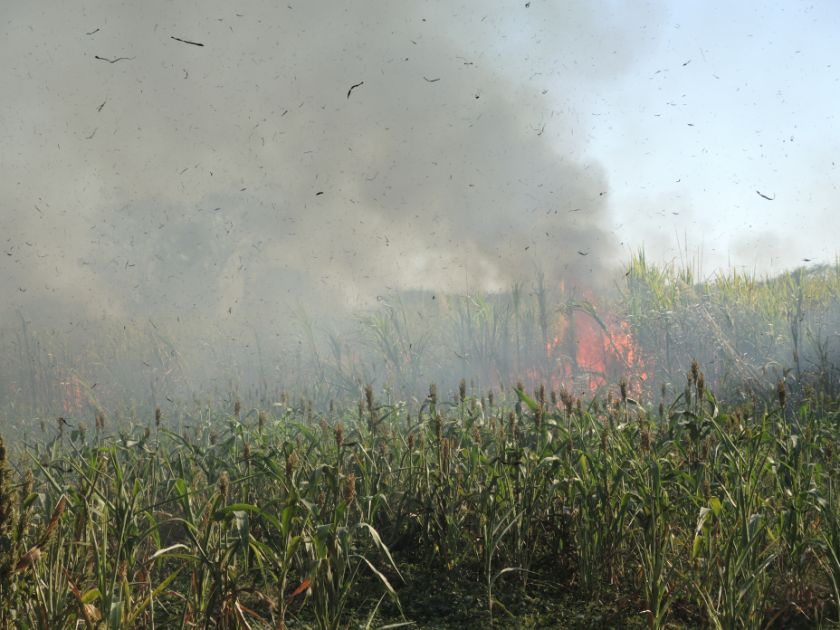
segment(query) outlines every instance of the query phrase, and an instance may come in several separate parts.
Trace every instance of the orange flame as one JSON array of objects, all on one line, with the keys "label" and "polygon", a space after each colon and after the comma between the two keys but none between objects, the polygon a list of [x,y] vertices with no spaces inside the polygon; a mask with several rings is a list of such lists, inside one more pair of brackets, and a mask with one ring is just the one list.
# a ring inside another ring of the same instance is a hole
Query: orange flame
[{"label": "orange flame", "polygon": [[554,337],[546,346],[547,355],[555,367],[550,379],[552,387],[559,388],[569,385],[585,386],[590,392],[617,381],[623,377],[628,377],[633,389],[638,391],[647,379],[650,368],[650,359],[644,357],[633,336],[629,323],[617,317],[610,315],[598,319],[588,312],[576,309],[570,318],[562,317],[558,323]]}]

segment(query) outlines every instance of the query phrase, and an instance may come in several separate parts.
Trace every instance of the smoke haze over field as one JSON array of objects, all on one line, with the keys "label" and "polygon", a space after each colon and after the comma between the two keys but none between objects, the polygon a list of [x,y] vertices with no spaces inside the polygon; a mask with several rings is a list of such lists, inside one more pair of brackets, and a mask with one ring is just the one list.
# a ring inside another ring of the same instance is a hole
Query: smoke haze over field
[{"label": "smoke haze over field", "polygon": [[647,47],[643,34],[656,12],[597,11],[583,1],[557,7],[496,4],[481,11],[449,3],[336,3],[264,4],[233,10],[225,3],[150,3],[41,6],[21,5],[6,11],[3,58],[11,60],[2,80],[5,147],[2,184],[3,287],[8,307],[71,307],[89,313],[181,315],[196,308],[210,315],[274,314],[295,303],[316,310],[367,304],[388,288],[451,290],[504,288],[541,270],[568,283],[592,286],[622,257],[610,224],[608,173],[588,152],[586,128],[579,120],[601,87],[622,74]]},{"label": "smoke haze over field", "polygon": [[[155,339],[161,321],[182,352],[192,352],[190,366],[212,364],[201,345],[223,338],[233,348],[288,335],[290,318],[333,332],[365,306],[387,306],[394,295],[507,291],[516,283],[530,290],[541,273],[548,288],[608,289],[632,253],[644,247],[648,260],[668,264],[700,248],[698,265],[705,274],[729,265],[761,273],[832,261],[840,218],[836,210],[838,144],[834,106],[840,96],[836,41],[840,12],[835,3],[742,5],[725,3],[511,2],[327,2],[283,3],[154,2],[16,3],[2,12],[0,99],[0,246],[1,332],[26,320],[55,327],[59,339],[93,340],[91,321],[134,322]],[[216,363],[254,365],[253,349],[239,356],[215,348]],[[538,316],[544,338],[553,322],[543,300]],[[546,344],[529,332],[540,353]]]}]

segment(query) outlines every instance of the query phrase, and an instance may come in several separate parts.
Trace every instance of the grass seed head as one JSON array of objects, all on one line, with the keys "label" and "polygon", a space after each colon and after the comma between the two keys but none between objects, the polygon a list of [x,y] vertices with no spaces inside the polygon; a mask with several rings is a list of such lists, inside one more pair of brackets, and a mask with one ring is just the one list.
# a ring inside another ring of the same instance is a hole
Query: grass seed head
[{"label": "grass seed head", "polygon": [[784,410],[786,406],[786,400],[787,396],[786,389],[786,384],[784,379],[781,379],[777,384],[776,390],[780,408]]},{"label": "grass seed head", "polygon": [[374,395],[372,385],[368,384],[365,388],[364,392],[367,409],[369,413],[373,414],[374,408]]},{"label": "grass seed head", "polygon": [[33,567],[40,560],[42,553],[40,547],[36,545],[32,548],[20,558],[15,567],[15,572],[22,573]]},{"label": "grass seed head", "polygon": [[566,414],[571,414],[573,405],[573,397],[564,387],[560,393],[560,398],[565,408]]},{"label": "grass seed head", "polygon": [[55,507],[50,520],[42,536],[36,544],[36,547],[45,547],[58,525],[58,523],[66,508],[67,498],[63,495],[62,495]]},{"label": "grass seed head", "polygon": [[344,494],[345,502],[349,505],[354,503],[356,496],[356,475],[353,473],[349,473],[345,480],[345,492]]},{"label": "grass seed head", "polygon": [[448,472],[450,465],[450,453],[451,449],[450,440],[445,437],[441,442],[441,468],[444,473]]},{"label": "grass seed head", "polygon": [[344,442],[344,428],[343,424],[339,423],[334,429],[334,433],[336,445],[339,451],[343,448]]},{"label": "grass seed head", "polygon": [[640,432],[640,445],[642,452],[649,452],[651,447],[651,435],[650,430],[648,426],[642,426]]},{"label": "grass seed head", "polygon": [[230,487],[230,478],[227,471],[223,471],[219,476],[218,485],[219,491],[224,501],[226,504],[229,497]]},{"label": "grass seed head", "polygon": [[286,475],[289,480],[292,476],[299,463],[299,457],[293,448],[287,455],[285,465]]},{"label": "grass seed head", "polygon": [[699,377],[700,370],[699,368],[699,364],[696,358],[692,360],[690,370],[690,374],[689,379],[692,383],[696,383]]}]

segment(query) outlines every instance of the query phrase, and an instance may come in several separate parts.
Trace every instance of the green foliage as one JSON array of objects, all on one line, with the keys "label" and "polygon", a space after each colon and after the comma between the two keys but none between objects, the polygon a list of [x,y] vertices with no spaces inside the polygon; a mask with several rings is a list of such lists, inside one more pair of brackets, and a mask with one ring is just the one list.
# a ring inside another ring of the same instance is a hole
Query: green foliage
[{"label": "green foliage", "polygon": [[659,267],[649,264],[641,252],[632,257],[616,307],[631,324],[636,339],[650,358],[655,383],[668,382],[679,388],[682,370],[695,358],[705,367],[708,384],[728,399],[748,399],[757,393],[766,392],[771,384],[787,376],[799,396],[810,388],[834,399],[840,394],[837,384],[840,373],[840,352],[836,332],[840,323],[840,263],[793,270],[770,279],[735,270],[699,282],[689,268]]},{"label": "green foliage", "polygon": [[549,593],[591,602],[590,616],[617,601],[612,625],[747,627],[811,625],[837,619],[840,606],[840,511],[837,507],[839,417],[822,406],[720,409],[696,366],[689,370],[689,386],[667,405],[660,420],[631,398],[550,404],[542,391],[531,397],[520,387],[495,394],[495,405],[466,394],[450,405],[437,400],[436,387],[424,403],[383,404],[370,389],[360,409],[326,411],[277,404],[274,416],[236,409],[234,415],[202,408],[177,420],[182,431],[122,423],[121,432],[69,433],[48,443],[31,443],[20,453],[20,462],[34,465],[34,473],[16,480],[7,456],[0,465],[3,598],[0,607],[4,624],[56,628],[85,627],[336,627],[414,622],[434,624],[442,608],[418,606],[417,597],[434,601],[433,576],[475,586],[475,596],[460,603],[462,623],[509,625],[511,617],[534,619],[534,604]]}]

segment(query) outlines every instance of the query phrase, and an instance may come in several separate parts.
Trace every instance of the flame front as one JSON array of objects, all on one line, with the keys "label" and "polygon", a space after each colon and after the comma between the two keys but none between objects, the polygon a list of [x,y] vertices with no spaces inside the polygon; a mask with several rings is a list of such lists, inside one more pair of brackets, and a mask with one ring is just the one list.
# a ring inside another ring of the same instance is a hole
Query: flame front
[{"label": "flame front", "polygon": [[647,379],[650,368],[650,359],[645,357],[635,340],[628,322],[615,316],[598,317],[594,310],[574,309],[571,314],[559,318],[554,336],[545,346],[551,368],[550,383],[556,389],[587,389],[591,392],[611,383],[615,384],[624,376],[634,391],[638,392]]}]

